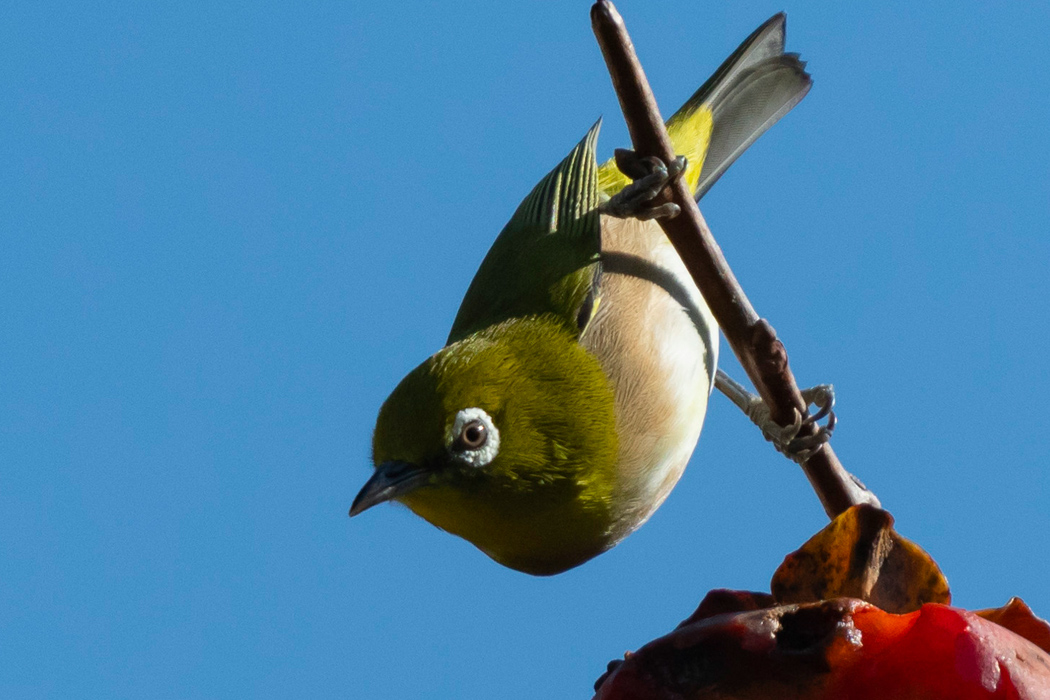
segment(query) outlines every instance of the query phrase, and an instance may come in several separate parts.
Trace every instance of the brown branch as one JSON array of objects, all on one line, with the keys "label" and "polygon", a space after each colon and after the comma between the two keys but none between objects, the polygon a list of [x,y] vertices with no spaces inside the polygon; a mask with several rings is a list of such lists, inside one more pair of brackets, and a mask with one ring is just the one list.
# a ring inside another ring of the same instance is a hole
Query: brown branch
[{"label": "brown branch", "polygon": [[[685,264],[712,311],[731,347],[762,398],[769,407],[773,420],[783,426],[792,424],[797,412],[807,416],[807,408],[789,366],[786,350],[767,321],[759,317],[745,295],[722,254],[683,179],[679,176],[661,193],[666,201],[674,201],[682,211],[674,218],[662,218],[658,221]],[[636,151],[642,156],[655,156],[666,162],[674,160],[675,154],[654,98],[621,17],[611,2],[599,0],[591,8],[592,26],[606,62]],[[862,503],[879,505],[878,499],[844,468],[829,445],[825,445],[801,466],[828,514],[832,518],[852,506]],[[813,435],[818,428],[812,423],[803,426],[800,436]]]}]

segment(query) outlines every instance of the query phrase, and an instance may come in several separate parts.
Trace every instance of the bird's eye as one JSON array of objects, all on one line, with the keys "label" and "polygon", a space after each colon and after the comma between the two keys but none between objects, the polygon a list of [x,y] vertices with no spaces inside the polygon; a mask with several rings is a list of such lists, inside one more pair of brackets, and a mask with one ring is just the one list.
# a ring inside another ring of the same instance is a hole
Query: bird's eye
[{"label": "bird's eye", "polygon": [[488,437],[488,431],[486,425],[480,419],[475,419],[465,424],[460,433],[457,441],[462,448],[473,450],[483,447],[487,441]]},{"label": "bird's eye", "polygon": [[459,411],[456,415],[447,437],[450,453],[455,460],[473,467],[482,467],[487,465],[498,455],[500,444],[500,434],[491,416],[481,408],[466,408]]}]

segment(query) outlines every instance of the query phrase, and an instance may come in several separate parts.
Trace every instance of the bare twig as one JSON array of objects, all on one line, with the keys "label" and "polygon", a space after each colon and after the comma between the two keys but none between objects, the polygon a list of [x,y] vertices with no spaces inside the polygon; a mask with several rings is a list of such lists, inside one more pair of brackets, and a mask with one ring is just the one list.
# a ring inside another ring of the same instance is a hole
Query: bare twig
[{"label": "bare twig", "polygon": [[[682,208],[677,217],[658,220],[700,289],[734,352],[770,410],[773,420],[783,426],[793,423],[797,411],[804,416],[807,408],[789,366],[786,350],[769,323],[757,315],[724,258],[683,179],[678,176],[661,196]],[[675,154],[654,98],[621,17],[611,2],[599,0],[591,8],[592,26],[601,48],[635,148],[640,156],[657,156],[666,163],[674,160]],[[826,444],[801,466],[830,518],[861,502],[879,506],[878,499],[842,466],[830,446]],[[818,427],[809,422],[802,427],[801,436],[814,434]]]}]

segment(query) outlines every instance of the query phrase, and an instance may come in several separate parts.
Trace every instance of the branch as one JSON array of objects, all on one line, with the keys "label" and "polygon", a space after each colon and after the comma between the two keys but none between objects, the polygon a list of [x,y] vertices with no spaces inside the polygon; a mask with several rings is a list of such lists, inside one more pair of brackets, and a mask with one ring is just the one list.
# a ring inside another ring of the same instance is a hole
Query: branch
[{"label": "branch", "polygon": [[[769,407],[772,419],[782,426],[792,425],[797,412],[806,417],[808,409],[789,367],[787,353],[771,325],[755,312],[724,258],[683,179],[677,176],[660,196],[679,205],[681,213],[673,218],[660,218],[658,222],[674,246],[696,283],[734,352],[762,398]],[[674,160],[675,154],[654,98],[621,17],[611,2],[599,0],[591,8],[592,26],[611,76],[635,149],[640,156],[655,156],[668,163]],[[879,500],[842,466],[829,444],[825,444],[801,466],[828,514],[832,518],[852,506],[867,503],[878,506]],[[815,424],[805,424],[799,436],[813,435],[817,429]]]}]

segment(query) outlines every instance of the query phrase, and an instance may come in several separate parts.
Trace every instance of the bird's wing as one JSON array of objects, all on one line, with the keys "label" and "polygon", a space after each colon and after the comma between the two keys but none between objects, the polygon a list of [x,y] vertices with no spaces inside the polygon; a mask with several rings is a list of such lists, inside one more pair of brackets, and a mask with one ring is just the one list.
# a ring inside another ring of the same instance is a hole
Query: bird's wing
[{"label": "bird's wing", "polygon": [[599,277],[600,230],[598,178],[595,151],[600,119],[567,157],[538,184],[520,205],[487,254],[467,291],[452,328],[448,342],[452,343],[481,329],[508,319],[532,315],[553,314],[575,333],[587,322],[594,303]]},{"label": "bird's wing", "polygon": [[[697,199],[701,198],[742,152],[804,97],[811,86],[811,79],[798,55],[784,53],[786,16],[779,12],[754,31],[673,116],[666,123],[676,154],[686,156],[689,161],[685,176]],[[613,160],[600,166],[601,191],[611,196],[630,181],[618,171]]]}]

